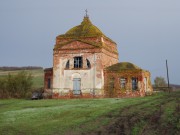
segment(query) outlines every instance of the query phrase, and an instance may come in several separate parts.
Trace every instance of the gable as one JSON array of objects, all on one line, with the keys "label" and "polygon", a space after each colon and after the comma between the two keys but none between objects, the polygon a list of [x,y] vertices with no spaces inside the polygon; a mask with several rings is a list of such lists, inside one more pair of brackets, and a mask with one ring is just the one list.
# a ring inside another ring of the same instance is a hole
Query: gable
[{"label": "gable", "polygon": [[72,42],[71,42],[62,46],[60,49],[89,49],[94,48],[96,47],[90,44],[79,41],[74,41]]}]

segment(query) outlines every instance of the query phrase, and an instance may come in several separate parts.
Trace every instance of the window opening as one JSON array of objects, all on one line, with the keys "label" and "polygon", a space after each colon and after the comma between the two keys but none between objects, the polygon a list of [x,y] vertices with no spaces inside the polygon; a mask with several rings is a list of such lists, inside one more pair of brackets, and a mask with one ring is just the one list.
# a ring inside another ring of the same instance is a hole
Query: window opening
[{"label": "window opening", "polygon": [[138,88],[138,78],[133,77],[132,80],[132,90],[137,90]]},{"label": "window opening", "polygon": [[108,87],[108,93],[109,97],[113,97],[114,93],[114,83],[115,79],[112,77],[113,78],[109,78]]},{"label": "window opening", "polygon": [[48,78],[48,89],[52,88],[51,87],[51,80],[52,79]]},{"label": "window opening", "polygon": [[126,85],[127,79],[123,77],[121,78],[120,79],[120,84],[122,89],[125,89],[126,87]]},{"label": "window opening", "polygon": [[82,58],[83,57],[74,57],[74,68],[82,68],[83,63]]},{"label": "window opening", "polygon": [[87,68],[91,68],[91,65],[89,60],[87,59],[86,58],[87,64]]},{"label": "window opening", "polygon": [[66,64],[66,68],[69,69],[70,65],[69,59]]}]

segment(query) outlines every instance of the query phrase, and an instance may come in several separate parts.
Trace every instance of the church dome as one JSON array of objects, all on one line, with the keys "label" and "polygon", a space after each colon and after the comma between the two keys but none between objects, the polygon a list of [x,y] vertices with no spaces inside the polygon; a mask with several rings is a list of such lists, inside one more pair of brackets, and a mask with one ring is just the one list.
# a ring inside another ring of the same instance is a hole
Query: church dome
[{"label": "church dome", "polygon": [[[106,36],[105,36],[101,30],[91,23],[91,22],[88,15],[86,14],[83,19],[83,20],[80,25],[74,27],[70,29],[64,34],[58,35],[56,38],[56,44],[54,49],[56,49],[61,48],[61,47],[71,43],[75,41],[76,41],[87,44],[92,45],[92,46],[106,49],[108,51],[112,52],[116,54],[118,54],[117,47],[116,48],[116,43],[112,40]],[[112,44],[112,48],[111,46]]]},{"label": "church dome", "polygon": [[80,25],[74,27],[69,30],[65,33],[66,36],[79,37],[86,37],[99,36],[104,35],[96,26],[92,24],[88,16],[85,16],[83,20]]}]

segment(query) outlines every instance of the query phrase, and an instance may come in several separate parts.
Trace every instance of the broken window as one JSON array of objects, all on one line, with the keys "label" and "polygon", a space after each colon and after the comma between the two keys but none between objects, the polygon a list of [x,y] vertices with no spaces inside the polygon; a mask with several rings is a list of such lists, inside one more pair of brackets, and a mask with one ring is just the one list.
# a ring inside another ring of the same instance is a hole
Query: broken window
[{"label": "broken window", "polygon": [[134,77],[132,79],[132,90],[137,90],[138,88],[138,78]]},{"label": "broken window", "polygon": [[87,59],[86,58],[87,64],[87,68],[91,68],[91,65],[89,60]]},{"label": "broken window", "polygon": [[120,84],[122,89],[125,89],[126,87],[126,85],[127,79],[123,77],[121,78],[120,79]]},{"label": "broken window", "polygon": [[70,65],[69,59],[66,64],[66,69],[69,69]]},{"label": "broken window", "polygon": [[83,66],[83,62],[82,57],[74,57],[74,68],[82,68]]}]

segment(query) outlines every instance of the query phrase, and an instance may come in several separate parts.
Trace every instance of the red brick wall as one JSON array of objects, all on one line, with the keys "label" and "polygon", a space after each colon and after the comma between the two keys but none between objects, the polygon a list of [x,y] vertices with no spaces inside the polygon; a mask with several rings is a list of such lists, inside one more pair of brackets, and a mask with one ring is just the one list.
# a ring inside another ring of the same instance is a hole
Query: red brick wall
[{"label": "red brick wall", "polygon": [[[108,86],[109,84],[109,80],[110,82],[109,78],[114,78],[114,89],[110,91],[113,91],[113,97],[130,97],[145,96],[145,93],[143,79],[141,78],[148,77],[146,78],[150,79],[150,74],[148,72],[144,71],[140,71],[136,70],[138,71],[131,71],[117,72],[105,71],[104,74],[105,80],[104,89],[105,93],[105,97],[109,97],[109,92],[110,90]],[[134,77],[138,78],[138,88],[139,86],[138,90],[132,90],[132,85],[131,78]],[[122,77],[127,78],[126,89],[121,89],[120,78]]]},{"label": "red brick wall", "polygon": [[52,80],[51,81],[51,87],[52,89],[53,79],[53,72],[52,68],[50,69],[45,69],[44,72],[44,89],[48,89],[48,79]]}]

